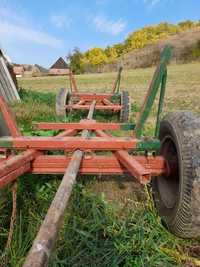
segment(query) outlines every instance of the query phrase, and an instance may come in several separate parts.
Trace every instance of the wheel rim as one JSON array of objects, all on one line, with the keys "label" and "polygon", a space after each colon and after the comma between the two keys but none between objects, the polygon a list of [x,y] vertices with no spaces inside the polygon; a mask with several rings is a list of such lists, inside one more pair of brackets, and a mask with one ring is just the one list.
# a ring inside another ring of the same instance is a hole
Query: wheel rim
[{"label": "wheel rim", "polygon": [[[71,96],[69,92],[67,94],[65,104],[67,105],[72,103],[70,103],[71,97]],[[70,110],[65,108],[65,111],[66,115],[70,113],[71,112],[71,108]]]},{"label": "wheel rim", "polygon": [[[127,92],[126,91],[122,91],[120,95],[120,104],[122,107],[121,111],[120,109],[119,117],[121,122],[125,122],[129,120],[130,109],[129,96],[130,95],[127,95],[128,101],[126,104],[126,100],[123,98],[127,98],[126,97]],[[128,105],[128,110],[126,110],[126,105]],[[126,115],[125,113],[127,113],[127,118],[125,117],[124,119],[125,114]]]},{"label": "wheel rim", "polygon": [[[158,178],[157,183],[158,188],[160,196],[161,199],[166,208],[170,209],[174,208],[178,200],[179,186],[179,172],[178,167],[176,167],[174,171],[170,172],[169,176],[166,177],[164,176]],[[174,166],[179,166],[178,165],[178,155],[175,143],[174,142],[171,137],[172,136],[167,136],[163,139],[161,147],[161,154],[166,160],[170,169],[174,168]]]}]

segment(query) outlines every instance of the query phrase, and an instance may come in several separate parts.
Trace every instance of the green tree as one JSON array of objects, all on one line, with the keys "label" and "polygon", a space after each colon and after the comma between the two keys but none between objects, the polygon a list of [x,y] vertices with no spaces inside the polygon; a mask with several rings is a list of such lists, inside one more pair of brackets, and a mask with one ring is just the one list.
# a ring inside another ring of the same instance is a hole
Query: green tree
[{"label": "green tree", "polygon": [[81,65],[84,69],[85,66],[90,67],[95,66],[99,66],[106,63],[113,62],[117,58],[126,53],[135,49],[139,49],[151,44],[155,43],[162,39],[166,38],[171,35],[193,28],[200,26],[200,21],[195,22],[188,20],[176,24],[172,24],[165,22],[156,25],[148,26],[142,28],[129,34],[123,43],[119,43],[111,46],[106,47],[105,50],[101,48],[96,47],[89,50],[84,53],[81,58]]},{"label": "green tree", "polygon": [[111,62],[115,60],[118,56],[118,55],[117,51],[115,47],[108,47],[110,46],[106,47],[105,52],[105,53],[107,57],[109,62]]},{"label": "green tree", "polygon": [[108,59],[107,56],[102,48],[95,48],[97,47],[93,48],[87,51],[84,55],[83,60],[82,59],[83,64],[89,64],[94,66],[104,64],[102,63],[107,63]]},{"label": "green tree", "polygon": [[80,74],[84,72],[84,69],[82,63],[83,54],[81,53],[79,48],[75,47],[73,50],[73,52],[68,54],[67,59],[69,62],[69,66],[72,71],[76,74]]},{"label": "green tree", "polygon": [[183,30],[185,30],[193,28],[195,25],[195,23],[193,21],[189,20],[185,20],[185,21],[178,23],[178,26]]},{"label": "green tree", "polygon": [[166,38],[168,35],[177,33],[178,31],[179,33],[179,28],[177,25],[169,24],[164,22],[157,25],[152,26],[148,26],[141,29],[130,34],[128,37],[125,41],[125,48],[126,52],[130,51],[135,49],[142,48],[149,44],[154,43],[160,40],[161,39]]},{"label": "green tree", "polygon": [[125,48],[123,43],[120,43],[113,45],[113,47],[116,51],[119,58],[124,52],[124,48]]}]

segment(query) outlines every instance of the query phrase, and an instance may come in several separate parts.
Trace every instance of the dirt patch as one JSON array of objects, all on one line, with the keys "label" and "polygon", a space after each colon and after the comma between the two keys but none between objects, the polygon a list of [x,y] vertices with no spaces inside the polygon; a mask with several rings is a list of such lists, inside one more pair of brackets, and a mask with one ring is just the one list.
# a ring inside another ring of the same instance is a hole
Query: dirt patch
[{"label": "dirt patch", "polygon": [[183,250],[184,250],[184,251],[188,256],[193,257],[200,259],[200,246],[198,245],[194,246],[185,246]]},{"label": "dirt patch", "polygon": [[110,177],[101,177],[103,178],[97,177],[95,181],[95,182],[92,183],[88,185],[92,192],[99,194],[103,193],[108,201],[111,201],[116,202],[122,205],[127,204],[127,202],[131,202],[134,203],[143,202],[146,200],[146,196],[142,185],[137,182],[130,177],[119,177],[114,176]]}]

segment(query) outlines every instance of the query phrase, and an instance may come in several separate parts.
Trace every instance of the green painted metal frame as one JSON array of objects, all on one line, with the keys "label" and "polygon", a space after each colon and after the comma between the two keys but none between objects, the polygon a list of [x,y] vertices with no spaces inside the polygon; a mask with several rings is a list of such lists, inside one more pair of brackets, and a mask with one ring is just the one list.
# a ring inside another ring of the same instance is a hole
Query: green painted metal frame
[{"label": "green painted metal frame", "polygon": [[113,87],[113,93],[118,95],[120,90],[121,76],[121,74],[123,69],[121,65],[118,70],[118,74]]},{"label": "green painted metal frame", "polygon": [[146,96],[143,104],[141,108],[139,116],[136,124],[135,133],[138,138],[142,136],[143,131],[145,123],[149,116],[153,106],[156,96],[160,88],[160,94],[158,107],[156,124],[155,127],[154,137],[158,139],[160,125],[161,115],[163,107],[164,101],[165,92],[167,76],[167,65],[170,59],[172,54],[172,50],[170,45],[166,45],[163,50],[161,54],[160,61],[157,67],[152,80]]}]

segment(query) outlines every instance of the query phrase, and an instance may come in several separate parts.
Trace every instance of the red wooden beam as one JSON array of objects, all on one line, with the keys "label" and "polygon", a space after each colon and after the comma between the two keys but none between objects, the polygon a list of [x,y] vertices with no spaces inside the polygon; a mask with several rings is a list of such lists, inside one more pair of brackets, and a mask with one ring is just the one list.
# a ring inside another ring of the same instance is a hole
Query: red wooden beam
[{"label": "red wooden beam", "polygon": [[[121,105],[115,105],[117,104],[109,105],[98,105],[98,103],[95,107],[96,110],[110,110],[117,111],[121,110],[122,106],[121,108]],[[83,110],[89,110],[90,106],[91,105],[85,105],[69,104],[71,105],[66,105],[65,108],[68,109]]]},{"label": "red wooden beam", "polygon": [[18,137],[14,138],[10,137],[2,137],[0,140],[0,147],[3,147],[19,149],[27,149],[50,150],[74,150],[78,149],[83,150],[111,150],[132,149],[136,148],[138,141],[137,139],[126,137],[127,138],[113,137],[106,138],[102,137],[92,137],[88,139],[81,137]]},{"label": "red wooden beam", "polygon": [[20,136],[21,134],[18,128],[14,119],[11,114],[11,112],[8,106],[5,101],[4,101],[2,97],[0,97],[0,111],[2,114],[5,122],[9,130],[10,134],[14,137]]},{"label": "red wooden beam", "polygon": [[[91,157],[84,157],[79,170],[79,174],[103,174],[101,175],[110,174],[117,174],[119,175],[127,173],[128,171],[118,160],[115,156],[93,156]],[[62,155],[53,156],[41,155],[34,160],[32,164],[32,168],[31,173],[43,173],[47,174],[49,173],[53,174],[60,173],[64,173],[72,157],[60,156]],[[130,156],[130,160],[135,161],[141,165],[147,170],[154,176],[158,176],[167,173],[166,163],[164,158],[160,156],[155,157],[151,156],[148,157],[144,156]]]},{"label": "red wooden beam", "polygon": [[80,100],[80,101],[75,104],[77,105],[84,105],[86,100]]},{"label": "red wooden beam", "polygon": [[62,132],[55,136],[58,137],[73,136],[76,135],[77,131],[78,130],[71,129],[67,130],[66,130]]},{"label": "red wooden beam", "polygon": [[[9,183],[13,181],[20,175],[27,172],[38,174],[64,174],[71,160],[71,156],[58,155],[54,156],[50,155],[36,155],[39,151],[32,154],[30,150],[16,156],[12,156],[9,160],[4,159],[4,162],[0,163],[1,176],[0,179],[0,188],[4,187]],[[135,168],[138,163],[153,176],[168,175],[168,170],[167,165],[165,159],[161,156],[155,156],[157,157],[149,156],[133,156],[129,155],[130,159],[127,161],[132,165],[127,167],[122,165],[115,156],[93,156],[91,157],[85,156],[80,166],[79,173],[82,174],[100,174],[104,175],[109,174],[115,174],[120,175],[125,174],[128,172],[132,173],[131,168],[134,163]],[[34,160],[34,155],[35,153],[36,158]],[[144,180],[143,183],[149,180]],[[31,159],[32,161],[31,166],[30,163]]]},{"label": "red wooden beam", "polygon": [[[30,149],[18,155],[12,156],[4,161],[1,161],[0,164],[0,188],[4,187],[5,186],[12,181],[14,181],[20,175],[28,171],[30,171],[30,163],[34,158],[40,154],[40,152],[38,151],[32,150]],[[28,167],[29,165],[29,169]]]},{"label": "red wooden beam", "polygon": [[[149,170],[142,164],[137,161],[137,157],[134,159],[127,151],[123,150],[119,150],[115,152],[115,155],[123,165],[134,177],[138,179],[140,183],[144,184],[150,182],[152,173],[151,172],[150,170]],[[102,137],[103,138],[111,138],[111,136],[102,131],[98,130],[96,132],[97,135]]]},{"label": "red wooden beam", "polygon": [[110,93],[88,93],[82,92],[84,93],[73,93],[72,95],[72,99],[73,97],[81,99],[88,101],[90,101],[97,100],[95,101],[102,100],[105,98],[107,98],[107,99],[112,97],[114,95]]},{"label": "red wooden beam", "polygon": [[101,101],[106,105],[111,106],[115,104],[113,103],[109,100],[105,98]]},{"label": "red wooden beam", "polygon": [[[31,158],[31,151],[27,151],[22,154],[17,156],[13,156],[8,160],[5,159],[1,164],[0,188],[4,187],[9,183],[13,181],[20,175],[27,172],[38,174],[64,174],[72,158],[61,155],[51,156],[53,155],[38,155],[32,162],[30,166],[30,162],[33,156],[33,154]],[[79,173],[82,174],[100,174],[104,175],[109,174],[114,174],[121,175],[130,172],[130,168],[132,168],[132,165],[127,167],[127,168],[121,164],[115,156],[94,156],[92,157],[84,157],[84,158],[80,166]],[[152,156],[147,157],[145,156],[129,156],[130,157],[129,162],[135,166],[139,164],[153,176],[166,175],[168,171],[165,159],[161,156],[154,157]],[[144,180],[143,183],[148,181]]]},{"label": "red wooden beam", "polygon": [[10,183],[11,182],[17,179],[17,177],[18,177],[23,174],[29,171],[30,171],[31,167],[30,162],[29,162],[25,164],[20,166],[16,169],[15,169],[12,171],[8,173],[1,178],[0,179],[0,189],[4,187]]},{"label": "red wooden beam", "polygon": [[109,134],[104,132],[103,130],[98,130],[100,129],[96,130],[95,131],[96,136],[106,138],[111,137],[113,136]]},{"label": "red wooden beam", "polygon": [[36,124],[36,126],[38,129],[45,130],[65,130],[69,129],[74,130],[81,130],[85,129],[92,130],[120,130],[123,126],[125,124],[115,123],[100,123],[93,121],[83,120],[79,123],[40,123]]},{"label": "red wooden beam", "polygon": [[4,161],[0,163],[0,178],[4,176],[8,173],[18,168],[28,162],[29,162],[35,158],[36,156],[40,154],[40,152],[33,150],[29,149],[31,150],[28,150],[19,154],[19,155],[12,156]]},{"label": "red wooden beam", "polygon": [[116,156],[119,160],[127,169],[132,175],[138,179],[140,183],[145,184],[151,181],[151,171],[147,169],[144,165],[139,162],[138,161],[136,156],[135,160],[127,151],[123,150],[118,150],[120,151],[116,151],[115,154]]},{"label": "red wooden beam", "polygon": [[[33,149],[29,149],[17,155],[11,156],[7,158],[1,158],[0,163],[0,188],[4,187],[5,186],[11,182],[17,179],[18,177],[26,172],[31,172],[31,167],[30,163],[39,155],[41,154],[41,152]],[[76,131],[74,130],[67,130],[56,136],[64,136],[76,133]]]}]

